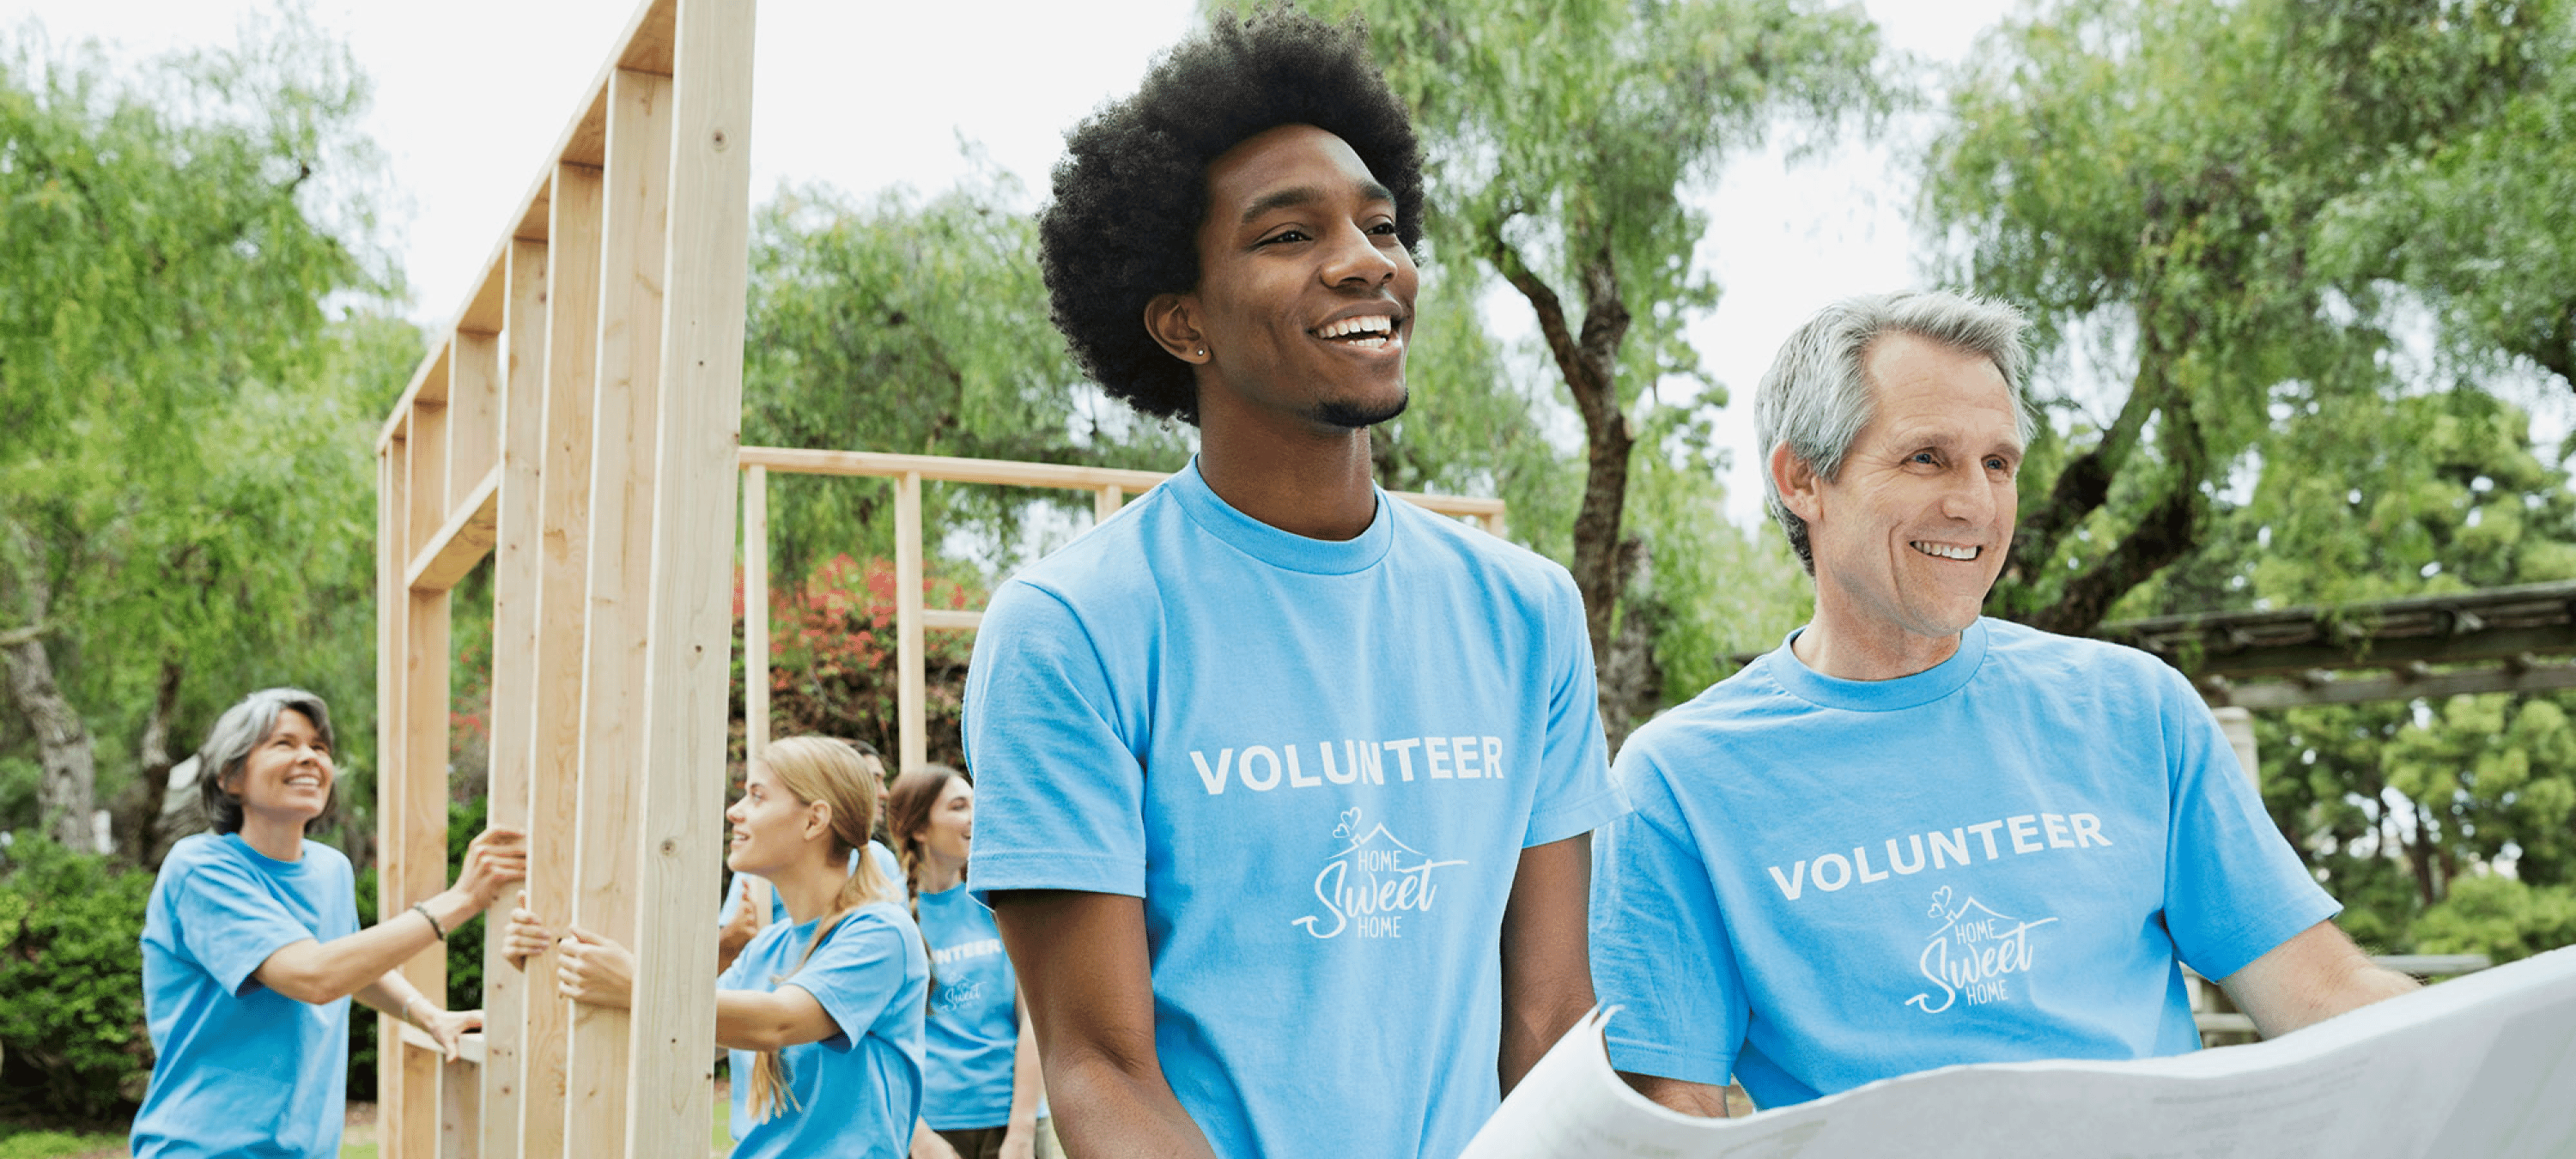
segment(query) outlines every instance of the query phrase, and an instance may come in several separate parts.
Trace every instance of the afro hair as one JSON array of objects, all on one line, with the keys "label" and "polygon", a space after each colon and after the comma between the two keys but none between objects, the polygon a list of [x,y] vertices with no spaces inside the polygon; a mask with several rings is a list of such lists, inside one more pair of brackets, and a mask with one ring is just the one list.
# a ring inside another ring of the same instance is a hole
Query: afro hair
[{"label": "afro hair", "polygon": [[1218,157],[1248,138],[1282,125],[1308,124],[1339,136],[1395,198],[1398,239],[1411,252],[1422,238],[1422,152],[1407,112],[1368,53],[1365,28],[1356,20],[1336,26],[1282,4],[1244,15],[1222,13],[1207,32],[1178,44],[1156,63],[1132,98],[1102,108],[1067,135],[1067,155],[1052,172],[1053,200],[1039,213],[1041,263],[1055,321],[1080,363],[1104,389],[1148,415],[1198,422],[1197,390],[1192,368],[1158,345],[1143,324],[1144,309],[1157,294],[1188,292],[1200,283],[1196,236],[1206,214],[1206,170]]}]

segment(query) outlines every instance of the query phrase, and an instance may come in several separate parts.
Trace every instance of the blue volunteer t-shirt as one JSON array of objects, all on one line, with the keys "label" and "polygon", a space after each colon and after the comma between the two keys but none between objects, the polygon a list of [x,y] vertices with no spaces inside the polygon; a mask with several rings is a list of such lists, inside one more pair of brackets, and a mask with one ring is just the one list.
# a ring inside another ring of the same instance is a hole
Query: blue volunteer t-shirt
[{"label": "blue volunteer t-shirt", "polygon": [[917,929],[903,907],[877,900],[852,911],[807,958],[806,951],[823,919],[801,923],[778,922],[763,929],[718,979],[718,989],[773,992],[787,985],[809,992],[841,1029],[835,1036],[780,1051],[794,1102],[756,1123],[749,1107],[755,1052],[730,1050],[732,1159],[843,1157],[850,1159],[901,1159],[908,1154],[913,1124],[919,1112],[923,1057],[923,1013],[928,967]]},{"label": "blue volunteer t-shirt", "polygon": [[358,932],[353,874],[341,852],[308,839],[297,862],[278,861],[256,851],[238,835],[195,834],[177,841],[164,861],[149,900],[141,943],[146,1011],[156,1060],[144,1102],[131,1127],[131,1148],[137,1157],[249,1156],[259,1159],[336,1159],[345,1113],[349,998],[312,1006],[262,986],[252,975],[277,950],[303,940],[326,942]]},{"label": "blue volunteer t-shirt", "polygon": [[1581,602],[1565,570],[1527,551],[1379,493],[1373,523],[1348,542],[1307,539],[1250,519],[1215,496],[1193,464],[995,593],[977,639],[964,704],[965,742],[979,785],[969,884],[976,893],[1059,888],[1142,897],[1155,994],[1157,1056],[1175,1094],[1221,1157],[1360,1155],[1383,1158],[1456,1155],[1497,1104],[1501,922],[1521,850],[1586,833],[1622,811],[1608,780]]},{"label": "blue volunteer t-shirt", "polygon": [[1950,659],[1923,673],[1878,683],[1837,680],[1809,670],[1785,645],[1634,733],[1615,772],[1636,811],[1598,837],[1591,915],[1595,986],[1601,1001],[1625,1006],[1607,1029],[1617,1068],[1714,1085],[1734,1076],[1764,1108],[1792,1104],[1892,1076],[1953,1064],[2057,1058],[2129,1059],[2198,1049],[2178,960],[2219,979],[2338,911],[2277,831],[2213,717],[2180,674],[2138,650],[1980,619]]},{"label": "blue volunteer t-shirt", "polygon": [[935,1130],[970,1130],[1007,1125],[1019,1026],[1015,977],[990,911],[961,886],[918,896],[919,922],[929,949],[934,978],[926,1031],[927,1059],[922,1119]]},{"label": "blue volunteer t-shirt", "polygon": [[[905,877],[896,856],[881,842],[871,839],[864,853],[879,870],[887,885],[883,896],[887,900],[903,900],[906,896]],[[730,922],[740,900],[741,886],[730,882],[720,903],[717,925],[719,930]],[[770,890],[770,922],[785,921],[788,916],[783,900],[773,886]],[[861,852],[854,850],[847,862],[854,871]]]}]

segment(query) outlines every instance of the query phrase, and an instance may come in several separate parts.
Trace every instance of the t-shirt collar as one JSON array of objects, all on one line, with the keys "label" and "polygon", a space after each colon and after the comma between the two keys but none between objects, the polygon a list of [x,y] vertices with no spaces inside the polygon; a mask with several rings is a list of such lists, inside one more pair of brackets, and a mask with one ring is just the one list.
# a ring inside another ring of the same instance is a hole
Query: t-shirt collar
[{"label": "t-shirt collar", "polygon": [[1385,556],[1393,536],[1390,498],[1372,483],[1375,509],[1370,525],[1359,535],[1347,541],[1316,540],[1276,528],[1251,517],[1230,506],[1209,487],[1200,472],[1197,456],[1165,484],[1193,522],[1220,540],[1261,561],[1286,570],[1323,575],[1351,574],[1369,569]]},{"label": "t-shirt collar", "polygon": [[1799,659],[1791,645],[1806,626],[1791,631],[1778,649],[1767,657],[1772,675],[1788,692],[1821,706],[1856,711],[1892,711],[1916,707],[1945,697],[1963,687],[1980,668],[1988,643],[1987,621],[1980,617],[1963,631],[1959,648],[1946,660],[1921,672],[1884,681],[1859,681],[1836,678],[1816,672]]}]

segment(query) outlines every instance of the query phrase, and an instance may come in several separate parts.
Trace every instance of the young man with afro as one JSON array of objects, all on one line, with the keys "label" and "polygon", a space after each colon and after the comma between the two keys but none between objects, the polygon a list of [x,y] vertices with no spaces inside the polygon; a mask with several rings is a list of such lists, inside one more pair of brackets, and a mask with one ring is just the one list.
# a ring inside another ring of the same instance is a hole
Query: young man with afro
[{"label": "young man with afro", "polygon": [[1393,499],[1372,484],[1369,428],[1403,411],[1423,196],[1419,148],[1405,112],[1366,53],[1363,31],[1280,8],[1218,20],[1160,60],[1134,96],[1105,107],[1072,132],[1040,230],[1056,322],[1100,385],[1148,414],[1197,424],[1201,451],[1182,472],[996,592],[979,635],[966,692],[964,733],[980,790],[968,884],[991,903],[1032,1012],[1059,1131],[1073,1156],[1449,1157],[1457,1155],[1513,1082],[1591,1005],[1585,930],[1590,831],[1624,811],[1609,785],[1581,601],[1566,571],[1524,550]]}]

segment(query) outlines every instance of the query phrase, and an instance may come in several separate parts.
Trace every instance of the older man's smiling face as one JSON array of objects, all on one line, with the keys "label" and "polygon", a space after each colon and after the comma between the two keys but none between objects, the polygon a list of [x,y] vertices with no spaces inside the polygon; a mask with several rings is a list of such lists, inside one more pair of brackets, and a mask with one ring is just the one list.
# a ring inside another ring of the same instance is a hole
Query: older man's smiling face
[{"label": "older man's smiling face", "polygon": [[1863,360],[1875,414],[1854,441],[1837,480],[1818,480],[1804,499],[1818,586],[1818,619],[1835,621],[1839,635],[1874,652],[1910,652],[1956,636],[1976,619],[2003,565],[2017,517],[2016,478],[2023,452],[2012,395],[1999,369],[1988,359],[1902,332],[1877,339]]}]

